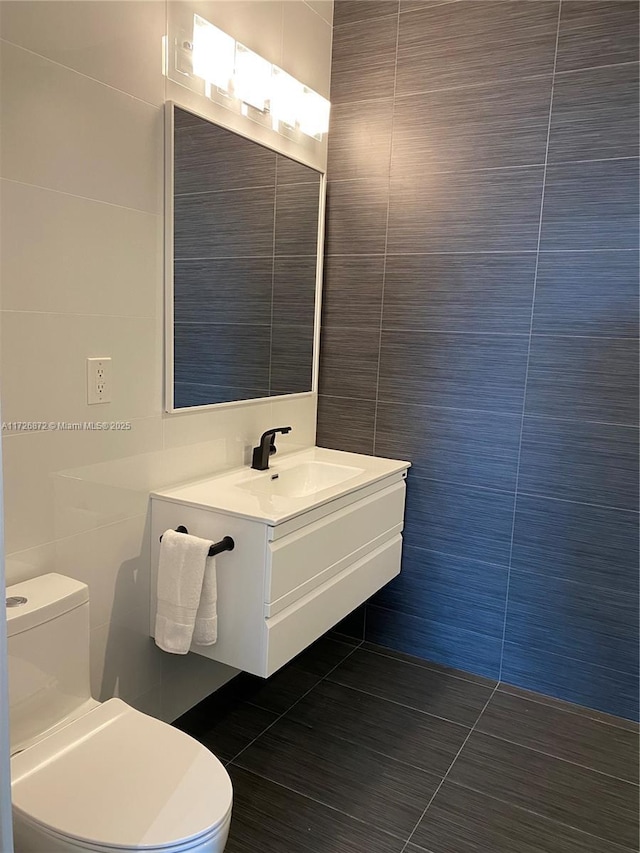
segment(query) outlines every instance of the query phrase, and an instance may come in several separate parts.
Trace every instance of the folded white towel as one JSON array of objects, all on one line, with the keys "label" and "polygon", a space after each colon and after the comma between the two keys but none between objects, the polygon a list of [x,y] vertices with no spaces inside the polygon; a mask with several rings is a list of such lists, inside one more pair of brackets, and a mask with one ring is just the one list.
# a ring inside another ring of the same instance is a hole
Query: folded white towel
[{"label": "folded white towel", "polygon": [[217,590],[215,556],[207,558],[200,601],[196,616],[193,637],[193,643],[200,645],[213,645],[217,640]]},{"label": "folded white towel", "polygon": [[155,629],[155,643],[165,651],[177,654],[185,654],[189,651],[194,635],[196,620],[202,597],[204,581],[207,575],[206,603],[202,613],[204,620],[201,634],[211,636],[211,624],[215,616],[215,563],[211,567],[211,572],[207,566],[209,549],[212,542],[172,530],[168,530],[163,534],[160,550],[157,587],[157,607]]}]

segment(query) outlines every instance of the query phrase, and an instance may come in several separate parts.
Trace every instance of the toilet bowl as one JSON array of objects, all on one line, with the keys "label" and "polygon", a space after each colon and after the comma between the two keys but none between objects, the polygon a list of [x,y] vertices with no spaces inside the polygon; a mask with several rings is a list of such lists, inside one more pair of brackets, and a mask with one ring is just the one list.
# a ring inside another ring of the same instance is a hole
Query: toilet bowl
[{"label": "toilet bowl", "polygon": [[88,659],[88,591],[85,585],[59,575],[48,575],[7,588],[8,606],[9,689],[12,742],[11,766],[15,853],[127,853],[141,850],[151,853],[223,853],[231,822],[232,788],[228,774],[219,760],[197,741],[169,725],[135,710],[116,697],[101,704],[90,698]]}]

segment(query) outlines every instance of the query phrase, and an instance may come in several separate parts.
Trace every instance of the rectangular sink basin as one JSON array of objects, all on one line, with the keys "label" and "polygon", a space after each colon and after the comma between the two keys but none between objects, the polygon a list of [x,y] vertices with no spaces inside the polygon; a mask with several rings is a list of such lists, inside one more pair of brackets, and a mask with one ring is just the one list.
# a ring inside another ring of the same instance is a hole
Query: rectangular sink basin
[{"label": "rectangular sink basin", "polygon": [[291,454],[271,456],[268,470],[261,472],[246,466],[225,473],[154,493],[154,497],[173,502],[214,510],[236,516],[263,521],[271,525],[276,525],[349,494],[371,486],[375,482],[394,476],[405,477],[410,463],[399,460],[394,460],[315,447],[311,447]]},{"label": "rectangular sink basin", "polygon": [[261,475],[237,484],[236,488],[242,489],[254,494],[270,495],[296,498],[305,497],[338,485],[363,473],[363,468],[341,465],[318,461],[308,461],[288,468],[279,472],[268,471]]}]

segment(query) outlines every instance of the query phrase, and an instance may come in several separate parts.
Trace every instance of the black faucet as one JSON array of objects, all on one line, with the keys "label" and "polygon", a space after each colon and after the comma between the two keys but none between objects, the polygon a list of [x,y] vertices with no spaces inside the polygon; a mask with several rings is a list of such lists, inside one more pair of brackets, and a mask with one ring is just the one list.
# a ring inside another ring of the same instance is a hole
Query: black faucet
[{"label": "black faucet", "polygon": [[286,434],[291,432],[291,426],[283,427],[273,428],[264,432],[261,437],[259,445],[253,448],[252,463],[251,468],[262,471],[267,470],[269,466],[269,456],[276,453],[275,436],[278,433]]}]

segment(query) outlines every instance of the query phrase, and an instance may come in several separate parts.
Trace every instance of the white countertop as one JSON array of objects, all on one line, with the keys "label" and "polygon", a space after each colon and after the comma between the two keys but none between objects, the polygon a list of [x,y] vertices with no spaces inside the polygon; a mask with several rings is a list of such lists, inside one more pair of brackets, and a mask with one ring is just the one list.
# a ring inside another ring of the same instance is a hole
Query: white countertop
[{"label": "white countertop", "polygon": [[[258,520],[270,525],[277,525],[314,508],[361,489],[390,476],[408,470],[410,462],[312,447],[305,450],[281,456],[271,456],[268,471],[256,471],[247,465],[222,474],[152,493],[152,497],[175,503],[186,504],[245,518]],[[292,481],[286,478],[287,472],[300,479],[296,472],[314,470],[314,465],[320,472],[325,465],[328,471],[344,477],[342,481],[300,496],[270,493],[271,479],[276,486]],[[343,475],[338,469],[343,466]]]}]

